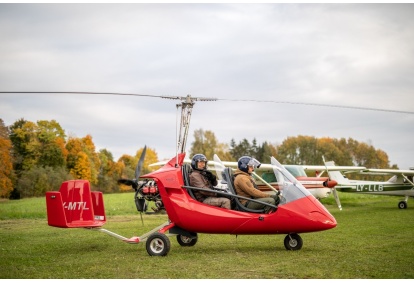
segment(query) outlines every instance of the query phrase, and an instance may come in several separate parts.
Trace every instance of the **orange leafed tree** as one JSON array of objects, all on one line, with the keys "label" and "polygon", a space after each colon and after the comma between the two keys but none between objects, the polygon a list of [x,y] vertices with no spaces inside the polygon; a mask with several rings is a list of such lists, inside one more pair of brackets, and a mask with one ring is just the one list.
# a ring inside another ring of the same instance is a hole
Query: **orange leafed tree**
[{"label": "orange leafed tree", "polygon": [[13,189],[12,179],[13,170],[12,159],[10,153],[11,148],[11,144],[10,140],[0,137],[0,161],[1,159],[0,166],[0,197],[8,197]]},{"label": "orange leafed tree", "polygon": [[89,159],[86,153],[80,151],[77,155],[77,160],[76,160],[74,168],[71,169],[70,172],[76,179],[80,179],[87,180],[91,181],[92,177],[91,170]]}]

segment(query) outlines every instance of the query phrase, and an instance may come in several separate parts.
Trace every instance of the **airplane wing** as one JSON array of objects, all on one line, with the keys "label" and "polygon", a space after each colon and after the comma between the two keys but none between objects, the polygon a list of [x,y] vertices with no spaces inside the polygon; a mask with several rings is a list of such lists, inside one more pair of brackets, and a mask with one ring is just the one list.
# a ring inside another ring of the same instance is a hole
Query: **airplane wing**
[{"label": "airplane wing", "polygon": [[328,169],[326,170],[333,171],[352,171],[350,172],[358,171],[367,170],[367,168],[362,166],[337,166],[333,165],[329,166],[319,165],[299,165],[302,166],[305,171],[322,171]]},{"label": "airplane wing", "polygon": [[408,170],[390,169],[366,169],[361,171],[364,173],[368,173],[366,174],[372,173],[376,173],[394,175],[403,174],[405,175],[414,176],[414,170]]},{"label": "airplane wing", "polygon": [[[334,166],[314,165],[293,165],[302,167],[304,171],[322,171],[327,169],[331,171],[349,171],[354,172],[363,171],[370,170],[362,166],[338,166],[332,165]],[[259,172],[264,171],[273,170],[273,164],[264,164],[262,163],[260,167],[254,170]],[[238,162],[232,161],[221,161],[222,165],[233,168],[238,168]],[[168,161],[161,161],[156,163],[150,164],[149,167],[158,166],[163,166]],[[209,160],[207,164],[211,166],[215,164],[215,161]],[[191,159],[184,159],[184,163],[191,163]],[[407,171],[414,175],[414,170],[406,170]],[[289,165],[282,165],[285,166],[291,166]],[[375,169],[370,169],[371,171]],[[375,170],[380,170],[379,168]]]}]

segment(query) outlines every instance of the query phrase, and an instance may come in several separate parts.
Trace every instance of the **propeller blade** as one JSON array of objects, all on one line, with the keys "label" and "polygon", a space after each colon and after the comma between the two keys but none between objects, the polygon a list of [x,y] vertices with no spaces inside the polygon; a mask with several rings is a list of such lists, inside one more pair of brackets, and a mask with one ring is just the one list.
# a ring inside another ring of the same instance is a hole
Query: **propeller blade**
[{"label": "propeller blade", "polygon": [[341,209],[342,211],[342,208],[339,198],[337,191],[335,188],[332,188],[332,191],[338,207],[340,211]]},{"label": "propeller blade", "polygon": [[136,180],[138,180],[140,176],[140,173],[142,169],[143,163],[145,158],[146,150],[146,146],[145,144],[143,151],[141,155],[135,171],[135,176]]},{"label": "propeller blade", "polygon": [[134,181],[133,180],[125,179],[119,179],[118,182],[118,184],[122,184],[130,186],[134,185]]},{"label": "propeller blade", "polygon": [[119,179],[118,182],[118,184],[123,184],[129,186],[133,186],[131,187],[135,190],[137,190],[138,186],[138,184],[136,180],[123,179]]},{"label": "propeller blade", "polygon": [[[335,186],[331,187],[330,186],[333,195],[334,195],[335,200],[340,211],[341,209],[342,211],[342,208],[337,191],[336,191],[335,187],[337,183],[336,181],[332,181],[336,183]],[[328,178],[329,182],[332,182],[330,178],[328,168],[326,164],[324,156],[322,156],[323,161],[326,169],[327,175],[328,173]]]}]

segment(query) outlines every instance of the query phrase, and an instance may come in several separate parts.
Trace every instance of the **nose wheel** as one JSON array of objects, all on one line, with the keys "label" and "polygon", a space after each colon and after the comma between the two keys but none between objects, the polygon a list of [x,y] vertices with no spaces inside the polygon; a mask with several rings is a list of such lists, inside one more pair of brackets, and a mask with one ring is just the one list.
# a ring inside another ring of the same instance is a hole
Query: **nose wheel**
[{"label": "nose wheel", "polygon": [[297,234],[295,233],[291,233],[293,234],[289,234],[285,237],[284,242],[285,248],[288,250],[299,250],[302,248],[303,242],[302,238]]},{"label": "nose wheel", "polygon": [[146,249],[149,255],[152,256],[166,256],[168,253],[170,249],[171,244],[169,239],[166,235],[162,233],[157,232],[152,234],[148,237],[148,238],[146,242]]}]

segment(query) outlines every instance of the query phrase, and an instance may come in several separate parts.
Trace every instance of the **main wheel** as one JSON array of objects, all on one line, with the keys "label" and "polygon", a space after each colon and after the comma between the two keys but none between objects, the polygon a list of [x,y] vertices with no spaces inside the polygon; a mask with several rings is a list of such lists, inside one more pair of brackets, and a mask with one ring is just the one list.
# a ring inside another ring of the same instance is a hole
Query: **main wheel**
[{"label": "main wheel", "polygon": [[407,207],[407,202],[405,201],[400,201],[398,205],[399,208],[402,209],[406,209]]},{"label": "main wheel", "polygon": [[193,238],[182,235],[177,235],[177,242],[182,246],[194,246],[197,242],[198,238],[197,233],[195,237],[193,237]]},{"label": "main wheel", "polygon": [[302,238],[297,234],[296,233],[292,233],[292,234],[287,235],[284,240],[284,244],[286,249],[289,250],[299,250],[302,248],[303,242]]},{"label": "main wheel", "polygon": [[166,256],[168,253],[170,249],[171,244],[169,238],[164,234],[163,233],[155,232],[149,236],[146,242],[146,249],[149,255],[152,256]]}]

